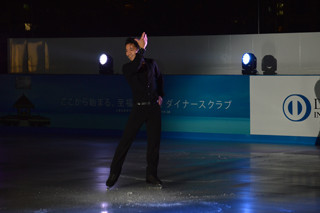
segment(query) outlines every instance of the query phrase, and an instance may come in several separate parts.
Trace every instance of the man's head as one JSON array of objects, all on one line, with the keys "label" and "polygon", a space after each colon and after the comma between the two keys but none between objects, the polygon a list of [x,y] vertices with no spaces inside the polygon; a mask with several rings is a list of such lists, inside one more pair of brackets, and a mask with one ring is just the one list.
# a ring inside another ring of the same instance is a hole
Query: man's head
[{"label": "man's head", "polygon": [[125,43],[126,52],[126,56],[128,57],[130,61],[133,61],[134,60],[139,49],[139,46],[137,42],[134,38],[128,38]]}]

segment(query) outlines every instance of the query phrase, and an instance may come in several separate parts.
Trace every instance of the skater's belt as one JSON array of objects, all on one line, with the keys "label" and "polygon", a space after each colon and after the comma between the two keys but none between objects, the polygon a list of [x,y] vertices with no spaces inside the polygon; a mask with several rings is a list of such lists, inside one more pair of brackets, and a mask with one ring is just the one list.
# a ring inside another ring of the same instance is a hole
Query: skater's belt
[{"label": "skater's belt", "polygon": [[151,105],[151,102],[137,102],[136,105],[140,106]]}]

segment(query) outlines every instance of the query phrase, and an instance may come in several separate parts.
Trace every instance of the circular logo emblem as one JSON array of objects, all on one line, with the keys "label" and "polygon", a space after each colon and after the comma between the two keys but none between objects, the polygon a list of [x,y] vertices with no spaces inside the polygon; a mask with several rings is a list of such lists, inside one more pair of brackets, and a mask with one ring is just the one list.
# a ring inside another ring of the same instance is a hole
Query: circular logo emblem
[{"label": "circular logo emblem", "polygon": [[309,101],[305,96],[298,94],[294,94],[289,96],[284,100],[283,105],[283,111],[287,119],[288,119],[295,122],[300,122],[308,118],[311,112],[311,105]]}]

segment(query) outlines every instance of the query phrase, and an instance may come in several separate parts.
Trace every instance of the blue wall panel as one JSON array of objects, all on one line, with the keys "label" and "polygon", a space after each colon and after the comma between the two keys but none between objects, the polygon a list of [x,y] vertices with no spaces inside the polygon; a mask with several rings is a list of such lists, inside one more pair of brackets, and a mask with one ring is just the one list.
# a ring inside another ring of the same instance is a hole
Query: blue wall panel
[{"label": "blue wall panel", "polygon": [[[10,125],[25,126],[31,125],[29,121],[38,118],[48,121],[44,126],[58,128],[82,128],[122,130],[132,106],[130,89],[122,75],[105,76],[99,75],[0,75],[0,121],[2,126]],[[239,75],[229,76],[174,75],[164,75],[165,96],[162,108],[163,118],[163,132],[186,132],[236,134],[250,134],[249,77]],[[26,112],[22,116],[21,111],[28,111],[26,105],[21,104],[21,98],[23,95],[33,104],[30,113]],[[5,122],[8,116],[20,121],[15,123]],[[32,125],[38,125],[34,121]]]}]

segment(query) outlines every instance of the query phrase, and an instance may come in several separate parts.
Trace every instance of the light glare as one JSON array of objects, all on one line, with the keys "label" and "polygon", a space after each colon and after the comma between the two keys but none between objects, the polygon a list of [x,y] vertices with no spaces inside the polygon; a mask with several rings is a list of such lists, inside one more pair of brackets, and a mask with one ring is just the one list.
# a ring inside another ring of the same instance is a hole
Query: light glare
[{"label": "light glare", "polygon": [[245,53],[242,58],[242,60],[243,64],[247,65],[250,61],[250,59],[251,59],[249,54],[247,53]]},{"label": "light glare", "polygon": [[108,59],[108,58],[106,54],[102,54],[99,59],[100,64],[103,65],[107,63]]}]

